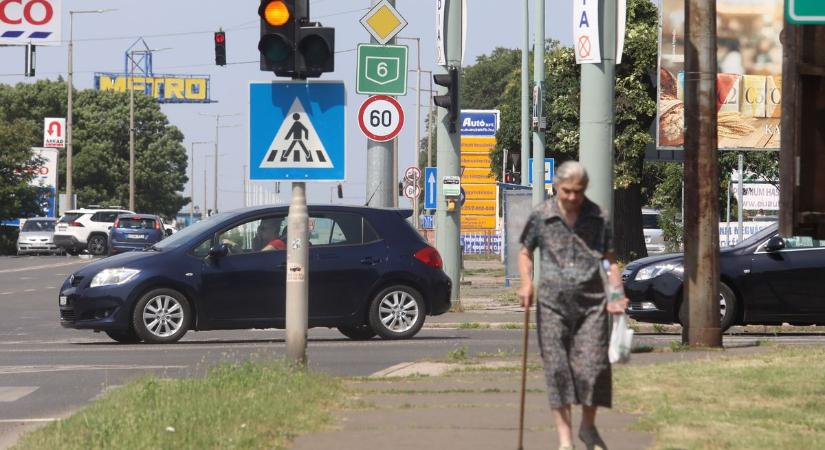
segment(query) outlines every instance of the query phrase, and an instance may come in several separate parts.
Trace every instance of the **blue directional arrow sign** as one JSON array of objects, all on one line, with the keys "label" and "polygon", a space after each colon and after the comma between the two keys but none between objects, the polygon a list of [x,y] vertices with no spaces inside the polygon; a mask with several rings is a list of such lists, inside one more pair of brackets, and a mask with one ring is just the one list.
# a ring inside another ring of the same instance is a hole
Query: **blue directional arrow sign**
[{"label": "blue directional arrow sign", "polygon": [[307,181],[344,181],[346,173],[345,167],[346,93],[344,83],[339,81],[327,82],[277,82],[250,83],[249,97],[250,111],[249,147],[250,155],[250,180]]},{"label": "blue directional arrow sign", "polygon": [[436,209],[437,201],[437,178],[438,180],[437,172],[437,167],[425,167],[424,176],[424,192],[425,196],[424,201],[424,209]]}]

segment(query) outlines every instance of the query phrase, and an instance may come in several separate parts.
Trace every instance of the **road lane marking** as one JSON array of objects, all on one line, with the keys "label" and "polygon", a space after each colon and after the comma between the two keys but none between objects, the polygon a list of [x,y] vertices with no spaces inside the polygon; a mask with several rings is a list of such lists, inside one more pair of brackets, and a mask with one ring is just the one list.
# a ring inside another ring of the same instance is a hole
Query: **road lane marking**
[{"label": "road lane marking", "polygon": [[81,264],[87,264],[95,260],[79,260],[77,261],[67,262],[63,263],[59,263],[44,265],[19,268],[11,269],[6,269],[0,270],[0,274],[21,272],[61,267],[76,265]]},{"label": "road lane marking", "polygon": [[170,369],[185,369],[189,367],[185,365],[45,365],[37,366],[31,365],[29,366],[10,366],[0,367],[0,375],[50,372],[73,371],[89,371],[112,370],[147,370]]},{"label": "road lane marking", "polygon": [[0,295],[9,295],[14,293],[12,292],[4,292],[0,293]]},{"label": "road lane marking", "polygon": [[25,419],[0,419],[0,423],[36,423],[53,422],[59,420],[59,418],[27,418]]},{"label": "road lane marking", "polygon": [[33,292],[37,290],[38,289],[27,289],[22,292]]},{"label": "road lane marking", "polygon": [[39,388],[36,386],[29,387],[27,386],[0,386],[0,402],[13,402],[18,400],[32,393]]}]

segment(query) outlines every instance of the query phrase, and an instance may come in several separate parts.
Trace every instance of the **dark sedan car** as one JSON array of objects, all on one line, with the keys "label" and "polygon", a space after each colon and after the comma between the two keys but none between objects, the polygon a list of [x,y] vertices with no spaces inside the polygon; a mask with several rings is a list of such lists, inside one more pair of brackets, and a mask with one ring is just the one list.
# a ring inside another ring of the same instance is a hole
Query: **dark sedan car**
[{"label": "dark sedan car", "polygon": [[[770,325],[788,323],[796,325],[825,324],[825,242],[807,237],[781,237],[777,235],[777,225],[770,225],[734,247],[720,250],[720,297],[721,326],[723,330],[737,324],[763,324]],[[655,323],[685,323],[687,311],[682,305],[683,254],[669,254],[637,260],[627,265],[622,273],[626,293],[630,301],[629,315],[636,320]]]},{"label": "dark sedan car", "polygon": [[[284,207],[255,207],[216,215],[190,226],[143,251],[120,254],[88,265],[73,274],[64,282],[59,295],[60,320],[64,327],[104,331],[118,342],[168,343],[177,341],[189,330],[283,328],[285,323],[286,252],[282,241],[288,210]],[[407,210],[311,205],[309,209],[309,327],[336,327],[351,339],[369,339],[377,334],[386,339],[412,338],[420,329],[426,316],[442,314],[450,309],[451,281],[443,271],[441,257],[405,220],[411,213]]]},{"label": "dark sedan car", "polygon": [[160,217],[155,215],[143,214],[122,214],[117,217],[109,234],[109,254],[115,254],[129,251],[142,250],[158,242],[163,238],[165,234]]}]

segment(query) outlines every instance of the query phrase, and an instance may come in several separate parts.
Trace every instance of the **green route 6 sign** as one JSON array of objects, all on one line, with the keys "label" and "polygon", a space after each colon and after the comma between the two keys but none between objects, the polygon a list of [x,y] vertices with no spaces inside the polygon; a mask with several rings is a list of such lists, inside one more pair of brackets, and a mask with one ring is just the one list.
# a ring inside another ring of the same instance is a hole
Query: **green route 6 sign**
[{"label": "green route 6 sign", "polygon": [[786,0],[786,15],[788,22],[795,24],[825,24],[825,3],[821,0]]},{"label": "green route 6 sign", "polygon": [[407,85],[407,58],[408,46],[359,44],[357,50],[358,59],[356,93],[370,95],[388,95],[401,96],[406,95]]}]

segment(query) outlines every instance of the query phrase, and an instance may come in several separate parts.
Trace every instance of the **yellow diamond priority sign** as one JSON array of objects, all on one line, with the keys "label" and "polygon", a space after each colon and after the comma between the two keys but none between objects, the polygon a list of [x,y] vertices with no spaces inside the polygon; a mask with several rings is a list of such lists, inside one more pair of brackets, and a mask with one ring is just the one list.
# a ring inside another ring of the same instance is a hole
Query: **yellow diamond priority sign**
[{"label": "yellow diamond priority sign", "polygon": [[388,0],[382,0],[371,8],[369,12],[359,21],[379,44],[385,44],[398,34],[408,23],[392,5]]}]

